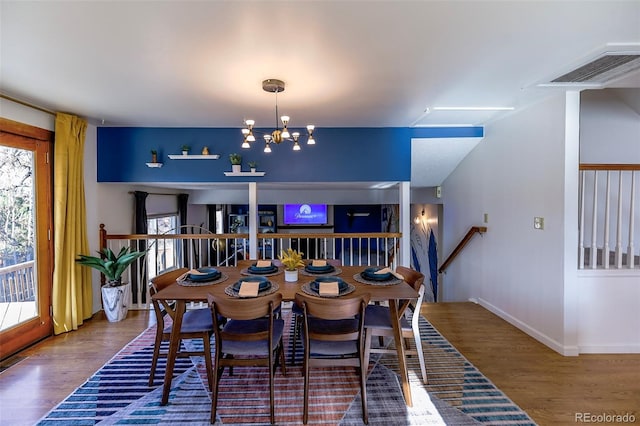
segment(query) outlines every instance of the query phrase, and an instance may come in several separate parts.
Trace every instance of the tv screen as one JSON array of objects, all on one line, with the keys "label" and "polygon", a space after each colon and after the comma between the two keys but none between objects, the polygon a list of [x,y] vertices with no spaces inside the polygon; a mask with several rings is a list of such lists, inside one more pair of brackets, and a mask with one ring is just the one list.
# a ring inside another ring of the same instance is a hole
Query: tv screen
[{"label": "tv screen", "polygon": [[327,204],[285,204],[283,210],[283,223],[286,225],[324,225],[328,223],[327,212]]}]

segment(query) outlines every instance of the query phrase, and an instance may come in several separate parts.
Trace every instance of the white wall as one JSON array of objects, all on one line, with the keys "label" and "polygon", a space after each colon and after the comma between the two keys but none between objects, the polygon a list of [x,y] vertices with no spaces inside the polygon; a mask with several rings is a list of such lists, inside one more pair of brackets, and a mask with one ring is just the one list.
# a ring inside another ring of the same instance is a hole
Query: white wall
[{"label": "white wall", "polygon": [[[619,90],[593,90],[582,92],[581,97],[580,142],[580,163],[640,164],[640,115],[633,107],[627,103],[626,98]],[[634,94],[640,99],[640,89],[627,91]]]},{"label": "white wall", "polygon": [[[443,278],[443,301],[476,301],[544,343],[562,353],[564,349],[564,214],[564,183],[565,95],[558,95],[485,127],[485,137],[442,184],[444,207],[441,242],[445,255],[451,252],[471,226],[483,225],[483,215],[488,213],[488,232],[481,237],[477,235],[448,269]],[[544,217],[545,229],[541,231],[533,228],[534,216]]]}]

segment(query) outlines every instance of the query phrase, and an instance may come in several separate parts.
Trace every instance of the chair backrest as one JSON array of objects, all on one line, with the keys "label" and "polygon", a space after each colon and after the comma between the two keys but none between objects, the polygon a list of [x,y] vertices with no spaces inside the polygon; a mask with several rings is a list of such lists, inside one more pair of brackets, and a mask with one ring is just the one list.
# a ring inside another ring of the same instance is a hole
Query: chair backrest
[{"label": "chair backrest", "polygon": [[[168,271],[158,275],[150,280],[149,285],[149,294],[152,296],[161,290],[176,282],[177,278],[178,278],[189,270],[188,268],[181,268]],[[158,301],[158,300],[151,299],[159,328],[164,320],[164,316],[168,314],[172,318],[174,318],[175,312],[173,303],[165,300]]]},{"label": "chair backrest", "polygon": [[407,267],[401,266],[396,266],[396,272],[402,275],[407,283],[415,289],[413,290],[419,291],[420,286],[423,284],[425,277],[422,273],[413,269]]},{"label": "chair backrest", "polygon": [[163,273],[158,275],[150,280],[150,290],[153,290],[155,293],[176,282],[177,278],[190,270],[187,268],[178,268]]},{"label": "chair backrest", "polygon": [[[275,293],[267,296],[252,298],[231,298],[223,296],[214,296],[209,293],[207,297],[213,320],[215,336],[218,341],[225,340],[237,340],[248,341],[263,340],[267,339],[272,343],[273,337],[274,311],[280,306],[282,299],[282,294]],[[265,320],[269,323],[268,328],[253,332],[249,331],[252,328],[247,328],[247,331],[240,334],[229,333],[224,331],[219,320],[223,316],[226,321],[233,320],[245,321],[256,320]]]},{"label": "chair backrest", "polygon": [[314,319],[333,320],[337,321],[344,320],[352,320],[352,327],[343,327],[347,323],[343,322],[341,326],[336,328],[328,327],[322,330],[308,330],[308,336],[310,339],[335,341],[359,339],[362,335],[364,324],[364,316],[366,307],[370,300],[370,294],[366,293],[359,296],[351,297],[326,298],[316,297],[300,293],[297,293],[295,297],[295,303],[302,308],[305,320],[305,329],[309,329],[308,316],[312,316]]}]

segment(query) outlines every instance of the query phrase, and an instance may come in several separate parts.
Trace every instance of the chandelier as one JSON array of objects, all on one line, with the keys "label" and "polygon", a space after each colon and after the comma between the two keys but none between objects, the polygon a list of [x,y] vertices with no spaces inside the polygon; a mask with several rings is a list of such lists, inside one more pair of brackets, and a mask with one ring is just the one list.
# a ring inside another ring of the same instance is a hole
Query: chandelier
[{"label": "chandelier", "polygon": [[[271,143],[279,144],[285,141],[289,141],[293,142],[293,150],[298,152],[301,148],[299,143],[300,133],[296,131],[290,132],[288,128],[290,117],[285,115],[278,117],[277,93],[285,91],[285,84],[282,80],[274,79],[267,79],[262,82],[262,86],[263,90],[271,93],[275,93],[275,106],[276,128],[271,133],[267,133],[263,135],[265,143],[264,153],[271,153]],[[255,133],[259,133],[254,130],[255,121],[251,119],[246,119],[243,123],[247,126],[241,130],[245,140],[242,142],[242,148],[251,148],[251,142],[256,141]],[[307,145],[315,145],[315,140],[313,137],[314,125],[306,125],[308,136]],[[280,120],[282,124],[282,128],[280,128]]]}]

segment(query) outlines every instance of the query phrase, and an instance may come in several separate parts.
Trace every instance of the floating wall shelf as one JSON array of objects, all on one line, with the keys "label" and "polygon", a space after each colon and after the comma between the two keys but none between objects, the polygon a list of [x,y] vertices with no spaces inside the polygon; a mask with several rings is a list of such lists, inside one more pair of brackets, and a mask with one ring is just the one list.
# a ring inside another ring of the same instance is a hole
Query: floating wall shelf
[{"label": "floating wall shelf", "polygon": [[219,159],[220,155],[219,154],[197,155],[185,155],[180,154],[176,155],[168,155],[169,158],[175,160],[195,160],[202,159],[215,160]]},{"label": "floating wall shelf", "polygon": [[151,163],[146,163],[147,167],[152,168],[159,168],[163,166],[163,163],[159,162],[149,162]]},{"label": "floating wall shelf", "polygon": [[235,176],[239,177],[254,176],[264,176],[266,172],[261,172],[255,171],[257,172],[224,172],[225,176]]}]

